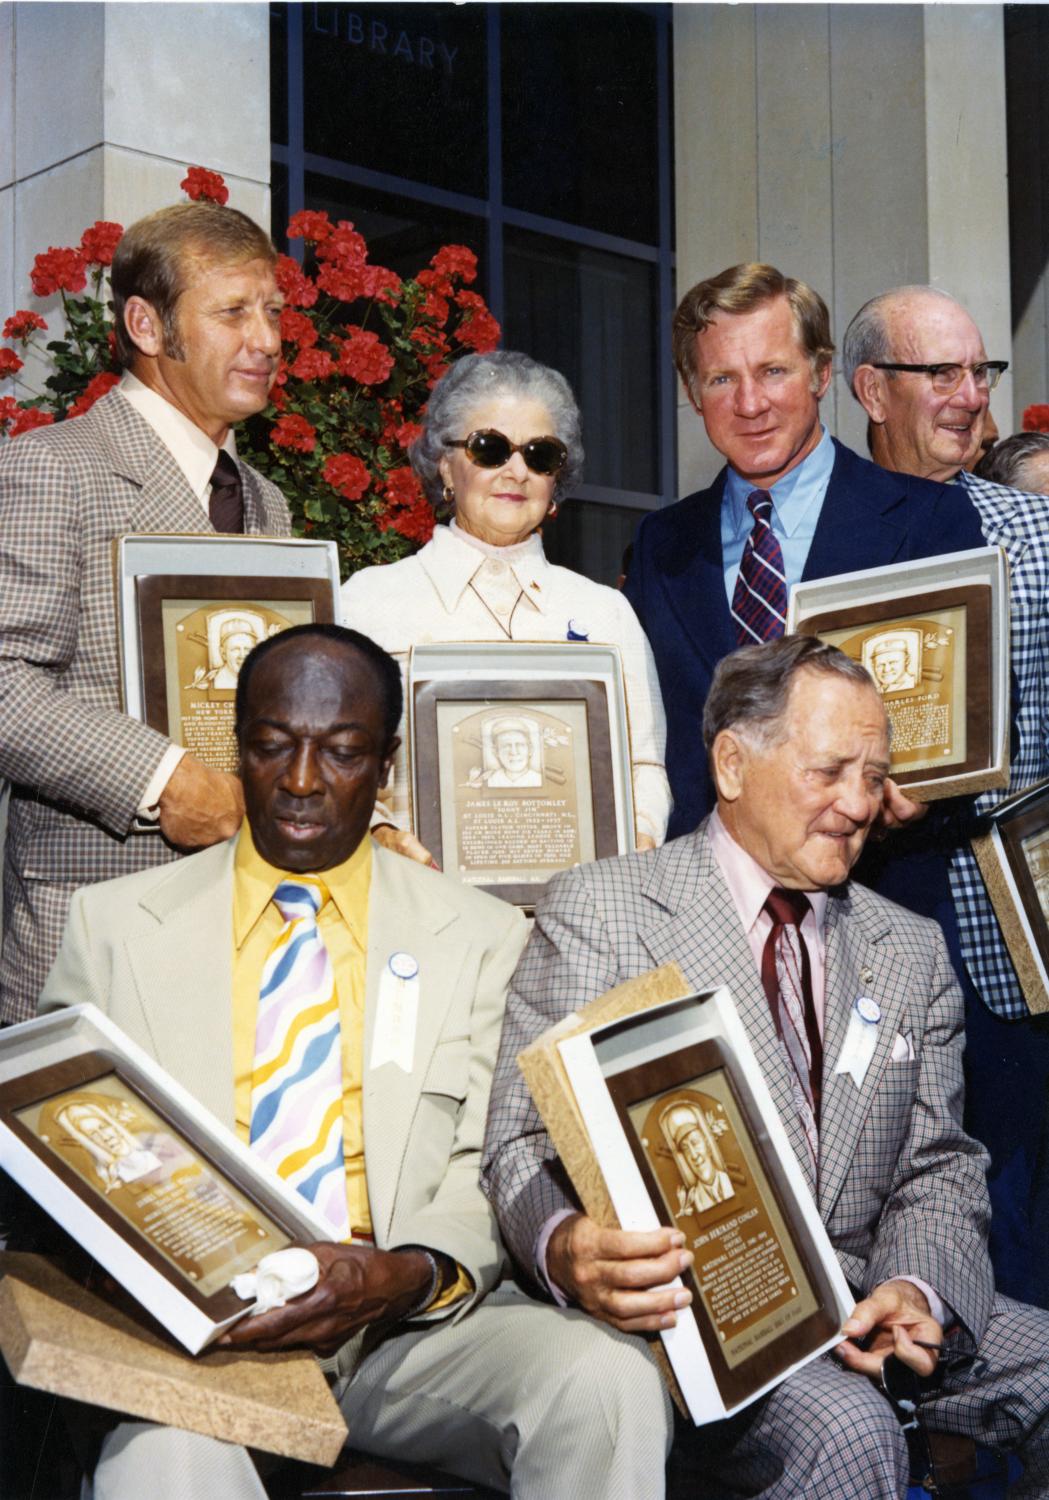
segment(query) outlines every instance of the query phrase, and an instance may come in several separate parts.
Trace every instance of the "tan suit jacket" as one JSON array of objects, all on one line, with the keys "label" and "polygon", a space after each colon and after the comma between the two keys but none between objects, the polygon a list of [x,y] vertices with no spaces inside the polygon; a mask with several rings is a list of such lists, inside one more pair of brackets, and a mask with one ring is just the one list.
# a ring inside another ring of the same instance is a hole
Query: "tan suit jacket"
[{"label": "tan suit jacket", "polygon": [[[526,936],[526,924],[517,909],[375,847],[371,888],[366,979],[363,1108],[366,1171],[374,1235],[381,1249],[416,1243],[448,1254],[469,1272],[479,1295],[496,1283],[504,1260],[493,1213],[479,1187],[479,1166],[492,1069],[498,1045],[505,993]],[[86,1001],[95,1003],[227,1125],[234,1124],[232,1033],[232,913],[234,840],[173,864],[83,889],[74,897],[61,950],[41,997],[41,1009]],[[408,951],[420,965],[420,1005],[411,1074],[392,1062],[371,1068],[380,976],[392,953]]]},{"label": "tan suit jacket", "polygon": [[[0,975],[0,1020],[30,1016],[60,939],[72,890],[88,882],[109,879],[175,856],[156,831],[132,831],[140,800],[169,743],[165,737],[121,712],[120,672],[113,579],[112,541],[127,532],[208,532],[214,530],[169,450],[120,393],[114,390],[82,416],[21,437],[0,450],[0,776],[12,784],[4,874],[4,942]],[[244,463],[239,465],[244,487],[246,533],[289,536],[290,516],[280,491]]]}]

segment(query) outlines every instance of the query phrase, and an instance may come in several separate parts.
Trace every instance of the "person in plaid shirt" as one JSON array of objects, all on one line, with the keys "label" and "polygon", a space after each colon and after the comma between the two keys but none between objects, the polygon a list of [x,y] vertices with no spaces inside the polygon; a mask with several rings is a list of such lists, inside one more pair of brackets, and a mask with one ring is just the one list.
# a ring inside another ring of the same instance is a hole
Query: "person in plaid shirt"
[{"label": "person in plaid shirt", "polygon": [[1014,724],[1009,787],[963,803],[952,833],[949,870],[967,998],[969,1127],[992,1151],[991,1187],[997,1223],[992,1244],[999,1281],[1009,1281],[1015,1293],[1049,1305],[1049,1286],[1039,1256],[1029,1252],[1028,1198],[1032,1173],[1042,1142],[1042,1116],[1029,1102],[1042,1097],[1049,1074],[1049,1037],[1033,1022],[969,842],[985,813],[1005,797],[1049,775],[1049,500],[978,477],[966,468],[978,456],[988,416],[989,395],[1007,365],[988,359],[980,331],[964,308],[949,295],[930,287],[901,287],[866,302],[850,323],[843,341],[844,372],[854,394],[867,412],[872,459],[887,469],[964,487],[977,512],[986,543],[1004,547],[1010,564],[1011,662],[1014,684]]}]

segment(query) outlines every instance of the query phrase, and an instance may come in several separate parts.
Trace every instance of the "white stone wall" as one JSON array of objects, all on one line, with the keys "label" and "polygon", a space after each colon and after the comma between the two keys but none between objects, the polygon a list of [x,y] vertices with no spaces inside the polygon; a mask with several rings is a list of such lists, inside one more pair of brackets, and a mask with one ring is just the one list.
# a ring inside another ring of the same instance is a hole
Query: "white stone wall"
[{"label": "white stone wall", "polygon": [[265,3],[155,4],[36,3],[0,4],[0,317],[23,305],[51,313],[53,309],[32,299],[28,273],[35,254],[49,246],[76,244],[83,229],[99,218],[127,223],[182,196],[179,185],[189,164],[220,170],[230,189],[230,203],[269,227],[269,88],[268,7]]}]

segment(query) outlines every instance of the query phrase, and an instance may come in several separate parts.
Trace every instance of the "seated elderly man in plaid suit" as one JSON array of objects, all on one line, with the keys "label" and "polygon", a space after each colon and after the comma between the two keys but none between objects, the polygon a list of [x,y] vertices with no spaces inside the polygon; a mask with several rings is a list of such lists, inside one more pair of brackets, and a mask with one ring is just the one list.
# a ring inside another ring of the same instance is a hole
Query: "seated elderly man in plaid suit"
[{"label": "seated elderly man in plaid suit", "polygon": [[[888,1500],[907,1490],[908,1458],[904,1434],[877,1380],[889,1353],[927,1381],[924,1424],[1020,1454],[1025,1469],[1015,1495],[1049,1496],[1049,1314],[995,1295],[987,1248],[986,1154],[962,1130],[962,999],[939,928],[848,879],[882,803],[889,762],[887,722],[881,700],[865,669],[814,638],[791,637],[733,653],[719,663],[705,710],[704,733],[717,790],[717,809],[697,830],[652,853],[605,860],[557,876],[538,905],[535,928],[511,986],[485,1144],[484,1181],[520,1270],[557,1301],[581,1308],[613,1329],[630,1332],[671,1327],[691,1294],[670,1284],[692,1258],[678,1230],[638,1233],[600,1228],[580,1210],[516,1068],[517,1053],[551,1024],[616,984],[673,958],[697,990],[727,984],[857,1302],[833,1353],[807,1365],[730,1422],[702,1429],[696,1493],[836,1500]],[[853,1007],[861,996],[878,1036],[868,1065],[839,1071]],[[960,1368],[961,1351],[980,1356]],[[656,1475],[645,1496],[661,1493]]]}]

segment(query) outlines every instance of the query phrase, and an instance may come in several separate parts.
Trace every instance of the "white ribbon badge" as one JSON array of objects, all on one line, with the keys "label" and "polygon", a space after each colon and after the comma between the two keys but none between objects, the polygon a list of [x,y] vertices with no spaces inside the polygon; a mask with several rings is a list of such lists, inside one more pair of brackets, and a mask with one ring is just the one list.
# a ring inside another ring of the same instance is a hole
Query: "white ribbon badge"
[{"label": "white ribbon badge", "polygon": [[371,1068],[376,1069],[390,1062],[410,1074],[413,1067],[419,1004],[419,964],[413,956],[405,952],[395,952],[390,957],[380,977],[376,1020],[372,1043]]},{"label": "white ribbon badge", "polygon": [[854,1001],[845,1038],[834,1071],[835,1075],[846,1073],[851,1075],[857,1087],[861,1087],[877,1045],[879,1026],[881,1019],[881,1009],[876,1001],[866,996],[860,996]]}]

